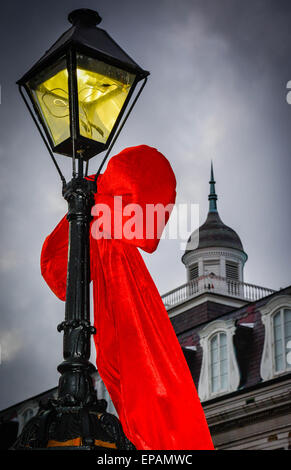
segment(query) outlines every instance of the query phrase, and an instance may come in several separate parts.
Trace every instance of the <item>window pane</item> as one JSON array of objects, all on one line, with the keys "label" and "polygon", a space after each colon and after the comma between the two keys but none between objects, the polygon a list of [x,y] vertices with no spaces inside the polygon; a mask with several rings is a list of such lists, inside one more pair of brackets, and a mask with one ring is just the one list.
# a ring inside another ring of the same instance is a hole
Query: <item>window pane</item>
[{"label": "window pane", "polygon": [[220,390],[226,390],[228,387],[228,362],[227,353],[228,355],[227,346],[227,337],[225,333],[220,333]]},{"label": "window pane", "polygon": [[291,369],[291,340],[289,339],[286,344],[286,365],[287,369]]},{"label": "window pane", "polygon": [[100,142],[105,144],[122,109],[131,87],[134,83],[135,75],[116,67],[78,53],[77,58],[77,78],[78,88],[79,122],[81,136]]},{"label": "window pane", "polygon": [[278,371],[282,370],[284,368],[283,351],[282,325],[281,318],[281,311],[279,311],[273,318],[274,342],[275,367],[275,370]]},{"label": "window pane", "polygon": [[65,56],[32,79],[27,84],[35,103],[41,115],[46,128],[56,146],[70,137],[69,104],[68,81],[68,75]]},{"label": "window pane", "polygon": [[212,338],[211,343],[211,349],[217,348],[218,346],[218,335],[216,335]]},{"label": "window pane", "polygon": [[[218,357],[218,353],[214,354],[216,355],[212,355],[211,361],[212,365],[218,364],[219,362]],[[216,351],[218,351],[217,349]]]},{"label": "window pane", "polygon": [[275,326],[274,329],[274,336],[275,340],[281,340],[282,338],[282,329],[280,324],[279,326]]},{"label": "window pane", "polygon": [[291,355],[290,341],[291,339],[291,310],[289,309],[285,309],[284,312],[284,318],[285,348],[285,365],[286,369],[291,369],[291,362],[289,359]]},{"label": "window pane", "polygon": [[228,386],[228,376],[225,374],[221,376],[221,389],[223,390],[227,390]]},{"label": "window pane", "polygon": [[224,333],[220,333],[220,345],[221,347],[226,346],[227,342],[226,341],[226,334]]},{"label": "window pane", "polygon": [[212,363],[211,369],[212,375],[212,377],[218,377],[219,375],[219,366],[218,362],[216,363]]},{"label": "window pane", "polygon": [[210,344],[210,353],[211,362],[210,366],[211,376],[211,390],[213,393],[225,390],[227,390],[228,386],[228,359],[227,355],[228,351],[227,344],[227,337],[225,333],[218,333],[211,339]]},{"label": "window pane", "polygon": [[217,392],[219,391],[218,382],[218,377],[214,377],[212,380],[212,392]]},{"label": "window pane", "polygon": [[275,365],[276,371],[280,371],[284,369],[284,365],[283,356],[282,354],[280,355],[276,355],[275,360]]},{"label": "window pane", "polygon": [[224,346],[220,348],[220,358],[221,360],[225,360],[227,357],[227,346]]},{"label": "window pane", "polygon": [[281,312],[278,312],[274,317],[274,335],[275,339],[280,339],[281,337]]},{"label": "window pane", "polygon": [[219,361],[218,353],[218,337],[217,335],[212,339],[211,344],[211,362],[212,364]]},{"label": "window pane", "polygon": [[226,360],[227,358],[227,349],[226,338],[226,334],[222,333],[220,335],[220,360]]},{"label": "window pane", "polygon": [[283,353],[283,349],[282,340],[279,340],[275,341],[275,350],[276,354],[275,354],[276,356],[284,354]]},{"label": "window pane", "polygon": [[291,310],[284,310],[284,318],[285,336],[285,342],[287,343],[288,340],[291,339]]},{"label": "window pane", "polygon": [[287,342],[290,338],[291,340],[291,322],[286,322],[285,325],[285,338]]},{"label": "window pane", "polygon": [[220,366],[221,364],[221,374],[223,375],[227,375],[227,360],[222,360]]},{"label": "window pane", "polygon": [[278,312],[274,317],[274,326],[277,326],[281,324],[281,312]]}]

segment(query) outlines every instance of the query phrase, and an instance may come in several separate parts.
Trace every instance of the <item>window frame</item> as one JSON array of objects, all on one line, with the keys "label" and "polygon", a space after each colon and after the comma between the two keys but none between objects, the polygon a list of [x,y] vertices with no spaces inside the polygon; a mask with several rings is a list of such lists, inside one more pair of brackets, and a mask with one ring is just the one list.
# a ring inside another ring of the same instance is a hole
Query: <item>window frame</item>
[{"label": "window frame", "polygon": [[[261,320],[265,328],[264,343],[260,367],[260,374],[263,381],[269,380],[285,374],[290,374],[291,368],[278,371],[276,371],[275,358],[275,348],[274,325],[274,318],[277,313],[285,309],[291,309],[291,295],[279,295],[268,302],[265,306],[260,309],[261,316]],[[285,359],[285,365],[286,363],[286,357]]]},{"label": "window frame", "polygon": [[[240,373],[233,342],[233,337],[236,331],[235,320],[233,319],[229,319],[227,320],[215,320],[207,324],[208,325],[198,332],[200,339],[200,344],[203,351],[202,362],[199,379],[198,390],[198,394],[202,402],[237,390],[240,382]],[[211,383],[211,372],[210,341],[218,333],[226,333],[228,360],[228,380],[227,389],[221,390],[217,392],[212,392]]]},{"label": "window frame", "polygon": [[[272,330],[273,358],[274,371],[274,375],[280,375],[285,372],[291,372],[291,364],[289,368],[288,369],[287,362],[287,346],[285,336],[285,316],[284,311],[286,310],[290,310],[291,312],[291,307],[289,308],[285,307],[281,307],[272,314],[271,323]],[[281,338],[283,345],[282,350],[286,353],[284,354],[283,352],[284,362],[284,368],[280,370],[276,370],[276,354],[274,324],[274,319],[276,315],[277,315],[280,314],[281,320],[281,331],[282,335]],[[282,323],[282,319],[283,317],[283,321]]]}]

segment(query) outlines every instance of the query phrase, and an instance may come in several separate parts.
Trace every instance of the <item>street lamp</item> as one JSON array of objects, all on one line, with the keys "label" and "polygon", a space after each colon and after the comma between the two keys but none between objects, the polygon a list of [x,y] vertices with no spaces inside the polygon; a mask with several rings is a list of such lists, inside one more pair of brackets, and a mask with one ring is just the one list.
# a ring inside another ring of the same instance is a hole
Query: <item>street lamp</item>
[{"label": "street lamp", "polygon": [[[120,424],[116,417],[106,412],[106,400],[98,400],[93,385],[91,375],[96,369],[90,362],[90,338],[95,332],[90,323],[89,287],[90,279],[89,231],[97,177],[105,160],[146,82],[149,72],[142,69],[128,56],[104,30],[97,27],[101,20],[97,12],[85,8],[70,12],[68,18],[72,25],[28,72],[17,82],[22,96],[38,128],[63,182],[63,195],[68,203],[69,243],[65,319],[58,327],[58,331],[64,331],[63,344],[64,361],[57,367],[61,375],[59,382],[57,400],[51,400],[41,409],[37,416],[31,419],[16,442],[13,448],[73,448],[80,447],[89,449],[104,447],[127,449],[134,448],[124,435]],[[73,168],[71,181],[67,183],[53,153],[61,154],[72,158]],[[93,182],[85,178],[88,173],[88,162],[92,157],[108,148]],[[122,122],[122,118],[138,83],[143,80],[142,84]],[[79,166],[76,172],[76,160]],[[84,174],[84,162],[87,167]]]},{"label": "street lamp", "polygon": [[95,26],[100,23],[101,19],[97,12],[81,8],[70,13],[68,19],[73,25],[17,83],[26,90],[38,119],[41,124],[53,152],[59,153],[74,158],[74,153],[81,155],[83,160],[88,160],[108,147],[114,135],[134,90],[138,82],[146,77],[148,73],[139,67],[112,39],[104,30]]}]

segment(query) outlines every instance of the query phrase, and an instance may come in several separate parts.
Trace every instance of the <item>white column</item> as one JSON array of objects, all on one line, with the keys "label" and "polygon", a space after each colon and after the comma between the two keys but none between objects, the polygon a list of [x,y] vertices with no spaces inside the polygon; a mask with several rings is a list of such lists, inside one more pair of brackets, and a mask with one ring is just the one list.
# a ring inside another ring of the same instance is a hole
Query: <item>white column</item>
[{"label": "white column", "polygon": [[243,270],[244,266],[243,262],[240,262],[239,265],[239,277],[240,275],[239,280],[242,282],[244,282],[244,275]]},{"label": "white column", "polygon": [[204,274],[203,265],[203,258],[199,258],[198,261],[198,275],[199,277],[203,275]]}]

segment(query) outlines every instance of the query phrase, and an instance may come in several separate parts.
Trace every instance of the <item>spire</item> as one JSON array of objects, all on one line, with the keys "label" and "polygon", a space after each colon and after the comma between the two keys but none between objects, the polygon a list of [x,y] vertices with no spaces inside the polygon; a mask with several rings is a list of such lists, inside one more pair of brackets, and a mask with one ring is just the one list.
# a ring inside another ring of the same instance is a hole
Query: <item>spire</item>
[{"label": "spire", "polygon": [[213,169],[213,164],[211,160],[211,175],[209,183],[210,183],[210,193],[208,197],[209,201],[209,212],[217,212],[217,206],[216,202],[217,200],[217,196],[215,190],[215,183]]}]

